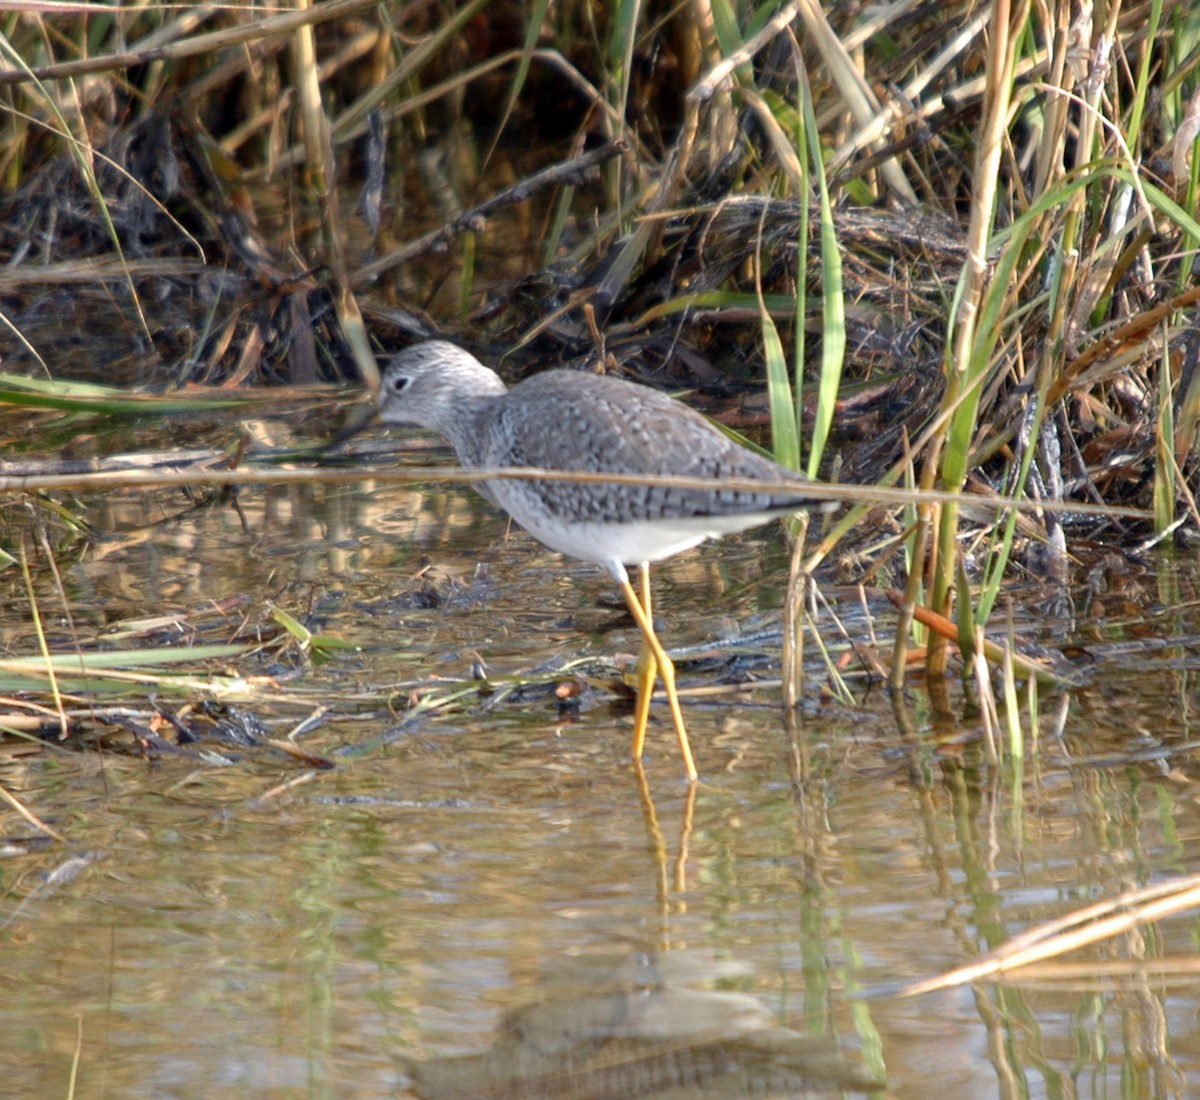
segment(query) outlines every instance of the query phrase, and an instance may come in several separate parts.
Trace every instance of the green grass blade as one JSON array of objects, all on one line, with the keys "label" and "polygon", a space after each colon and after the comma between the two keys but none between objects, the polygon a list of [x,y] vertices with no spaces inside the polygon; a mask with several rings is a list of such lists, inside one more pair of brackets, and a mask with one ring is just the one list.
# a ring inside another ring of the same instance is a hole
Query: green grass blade
[{"label": "green grass blade", "polygon": [[103,387],[76,387],[64,384],[56,390],[49,389],[39,380],[22,379],[11,375],[0,375],[0,405],[5,405],[77,413],[97,414],[126,417],[194,413],[200,411],[225,409],[251,405],[244,397],[233,397],[140,395]]},{"label": "green grass blade", "polygon": [[764,308],[761,318],[767,380],[774,460],[790,469],[798,470],[800,462],[800,445],[788,363],[774,322]]},{"label": "green grass blade", "polygon": [[818,383],[817,406],[807,470],[809,476],[816,477],[831,430],[840,386],[846,345],[845,310],[840,247],[837,239],[828,187],[822,159],[816,119],[806,71],[802,69],[800,84],[805,131],[811,140],[807,141],[812,175],[816,179],[820,204],[820,234],[822,265],[822,360]]}]

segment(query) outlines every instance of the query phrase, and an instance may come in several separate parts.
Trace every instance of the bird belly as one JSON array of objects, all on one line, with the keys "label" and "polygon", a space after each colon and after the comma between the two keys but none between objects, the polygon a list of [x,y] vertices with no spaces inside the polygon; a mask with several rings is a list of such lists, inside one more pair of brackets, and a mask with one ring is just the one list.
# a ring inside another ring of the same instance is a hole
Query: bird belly
[{"label": "bird belly", "polygon": [[757,515],[734,517],[688,517],[671,520],[635,521],[625,523],[573,522],[564,524],[521,521],[526,530],[545,545],[562,553],[599,564],[612,571],[614,563],[631,564],[660,561],[697,546],[705,540],[766,523],[773,517]]}]

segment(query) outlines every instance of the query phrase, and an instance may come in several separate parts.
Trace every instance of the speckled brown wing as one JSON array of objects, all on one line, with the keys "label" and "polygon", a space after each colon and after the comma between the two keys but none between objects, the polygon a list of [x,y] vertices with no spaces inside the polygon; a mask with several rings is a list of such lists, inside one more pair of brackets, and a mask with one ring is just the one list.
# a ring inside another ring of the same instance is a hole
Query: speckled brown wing
[{"label": "speckled brown wing", "polygon": [[[654,390],[606,377],[565,371],[551,371],[519,383],[492,411],[486,465],[539,465],[566,470],[698,477],[715,481],[729,478],[798,481],[802,478],[732,442],[695,411]],[[648,520],[794,511],[818,502],[806,498],[801,487],[794,492],[757,493],[719,489],[688,489],[596,483],[586,486],[550,481],[525,483],[519,492],[534,498],[548,513],[574,521],[626,523]],[[528,441],[537,439],[536,457]]]}]

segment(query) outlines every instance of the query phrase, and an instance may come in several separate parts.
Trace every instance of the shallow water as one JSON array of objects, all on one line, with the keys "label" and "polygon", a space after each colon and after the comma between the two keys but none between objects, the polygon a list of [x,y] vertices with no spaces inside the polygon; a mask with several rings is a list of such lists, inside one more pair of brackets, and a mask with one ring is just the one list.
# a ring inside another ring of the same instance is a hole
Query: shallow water
[{"label": "shallow water", "polygon": [[[99,752],[5,744],[0,782],[68,839],[47,844],[11,810],[0,815],[0,978],[0,1094],[66,1096],[97,1097],[656,1096],[833,1095],[880,1079],[891,1097],[1185,1096],[1200,1078],[1197,982],[1153,975],[967,987],[901,1000],[893,986],[959,966],[1036,924],[1137,885],[1200,871],[1200,822],[1192,779],[1195,641],[1154,649],[1148,642],[1197,637],[1197,562],[1161,557],[1130,570],[1109,568],[1057,606],[1014,603],[1024,640],[1073,648],[1085,687],[1042,697],[1024,764],[991,765],[955,686],[947,716],[913,680],[903,734],[886,693],[854,679],[855,706],[822,698],[816,647],[808,644],[809,696],[799,728],[785,729],[773,687],[684,699],[703,784],[688,793],[663,707],[655,706],[644,788],[627,762],[630,707],[613,692],[613,656],[634,654],[638,636],[600,572],[545,551],[467,492],[316,485],[240,493],[240,505],[189,510],[181,497],[141,494],[90,501],[87,517],[101,535],[62,567],[76,633],[85,640],[123,620],[223,606],[230,631],[267,617],[268,601],[358,648],[329,652],[248,708],[280,739],[304,715],[323,714],[298,743],[337,764],[319,771],[267,747],[139,755],[114,738]],[[657,616],[667,645],[691,647],[776,625],[787,566],[779,531],[769,528],[696,551],[656,569]],[[1195,920],[1180,916],[1070,956],[1092,962],[1194,954]],[[680,663],[684,688],[777,675],[777,641]],[[455,706],[406,713],[413,684],[467,692]],[[9,651],[30,652],[29,616],[12,600],[0,624]],[[562,662],[549,686],[506,695],[506,677]],[[895,618],[873,597],[874,627],[885,650]],[[857,637],[866,634],[854,597],[838,604]],[[571,706],[553,697],[555,679],[579,694]],[[841,640],[827,616],[818,623],[829,646]]]}]

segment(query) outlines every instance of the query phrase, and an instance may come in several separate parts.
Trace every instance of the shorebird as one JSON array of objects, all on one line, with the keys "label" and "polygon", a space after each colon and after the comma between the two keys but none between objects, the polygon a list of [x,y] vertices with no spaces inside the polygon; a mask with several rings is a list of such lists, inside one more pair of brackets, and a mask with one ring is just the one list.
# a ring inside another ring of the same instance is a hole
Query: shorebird
[{"label": "shorebird", "polygon": [[[489,479],[475,484],[479,492],[548,548],[604,567],[619,586],[644,639],[638,669],[632,755],[641,760],[655,675],[662,679],[689,781],[698,777],[677,693],[674,668],[653,627],[648,566],[711,539],[766,523],[772,518],[825,504],[807,495],[805,478],[735,443],[694,410],[667,395],[624,379],[560,369],[534,375],[509,389],[495,372],[460,347],[439,340],[417,344],[398,353],[382,372],[380,413],[383,423],[427,428],[444,436],[466,468],[535,467],[557,471],[699,478],[711,483],[703,488],[557,480]],[[723,481],[763,481],[762,490],[724,488]],[[638,566],[641,594],[635,591],[626,568]]]}]

